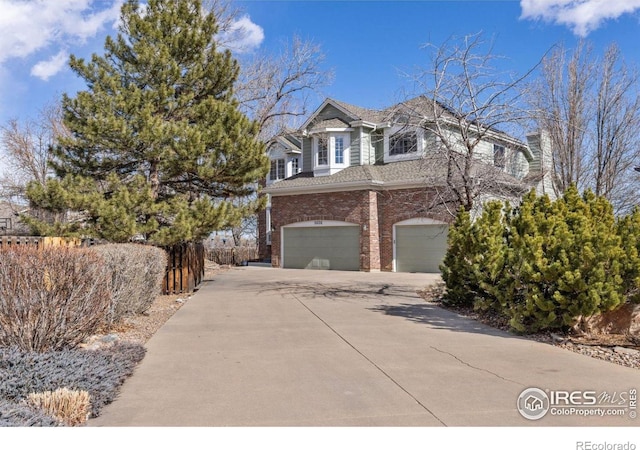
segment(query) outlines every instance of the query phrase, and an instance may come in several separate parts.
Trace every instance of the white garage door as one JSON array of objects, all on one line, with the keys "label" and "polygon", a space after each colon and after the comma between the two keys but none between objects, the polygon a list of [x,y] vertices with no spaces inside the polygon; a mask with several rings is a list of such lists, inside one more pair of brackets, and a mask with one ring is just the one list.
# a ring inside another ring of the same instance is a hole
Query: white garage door
[{"label": "white garage door", "polygon": [[396,225],[396,240],[395,244],[396,254],[396,272],[415,272],[436,273],[440,272],[439,267],[444,258],[447,248],[447,239],[448,225]]},{"label": "white garage door", "polygon": [[283,227],[283,268],[321,269],[328,270],[359,270],[360,264],[359,225],[349,226],[298,227]]}]

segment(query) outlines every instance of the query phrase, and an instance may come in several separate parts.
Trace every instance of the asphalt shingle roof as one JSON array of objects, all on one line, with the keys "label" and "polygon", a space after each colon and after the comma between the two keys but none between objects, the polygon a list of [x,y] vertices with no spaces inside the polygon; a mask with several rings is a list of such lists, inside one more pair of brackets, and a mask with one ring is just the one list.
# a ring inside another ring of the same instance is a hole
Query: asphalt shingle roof
[{"label": "asphalt shingle roof", "polygon": [[[353,184],[362,183],[364,187],[373,183],[380,185],[402,183],[408,184],[419,183],[430,186],[440,186],[446,184],[447,166],[442,157],[434,156],[433,157],[375,165],[350,166],[332,175],[314,177],[313,172],[304,172],[270,185],[265,191],[269,193],[276,193],[280,191],[288,191],[297,189],[306,190],[315,187],[321,188],[325,186],[338,185],[346,183]],[[519,186],[523,184],[515,178],[490,165],[475,161],[471,176],[490,177],[495,183],[515,186]]]},{"label": "asphalt shingle roof", "polygon": [[383,110],[378,110],[365,108],[354,105],[333,99],[329,99],[334,103],[340,106],[356,119],[371,122],[377,123],[386,120],[387,113]]}]

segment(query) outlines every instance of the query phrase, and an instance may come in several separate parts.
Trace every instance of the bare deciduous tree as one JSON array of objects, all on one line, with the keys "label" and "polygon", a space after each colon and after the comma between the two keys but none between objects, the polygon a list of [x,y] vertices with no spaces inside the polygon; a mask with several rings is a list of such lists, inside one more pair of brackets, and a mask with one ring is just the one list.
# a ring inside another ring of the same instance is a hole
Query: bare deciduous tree
[{"label": "bare deciduous tree", "polygon": [[260,127],[260,138],[266,142],[280,133],[296,127],[296,119],[306,116],[309,111],[310,96],[330,84],[333,79],[333,70],[323,67],[325,57],[319,44],[306,40],[294,35],[290,42],[283,42],[280,52],[272,53],[260,49],[245,56],[239,46],[249,32],[240,25],[245,13],[230,0],[208,0],[203,4],[207,8],[215,11],[220,29],[218,44],[236,52],[241,66],[240,76],[233,88],[244,112],[251,118],[257,121]]},{"label": "bare deciduous tree", "polygon": [[629,70],[621,59],[619,49],[614,44],[607,50],[601,62],[596,96],[594,161],[591,165],[594,171],[594,192],[598,195],[603,195],[613,202],[618,210],[627,210],[638,203],[638,184],[633,185],[627,182],[637,177],[632,170],[635,164],[640,161],[640,138],[638,131],[640,124],[640,99],[636,88],[639,77],[637,72]]},{"label": "bare deciduous tree", "polygon": [[553,149],[553,163],[558,193],[564,192],[572,183],[581,188],[586,179],[587,162],[583,151],[588,123],[587,112],[589,105],[588,93],[593,86],[592,75],[595,68],[591,56],[591,49],[581,42],[572,55],[568,55],[564,48],[558,47],[543,60],[541,77],[532,83],[530,94],[530,101],[533,113],[536,118],[535,126],[547,130]]},{"label": "bare deciduous tree", "polygon": [[7,169],[4,175],[0,179],[0,197],[12,203],[25,203],[24,197],[26,184],[31,181],[35,181],[43,185],[50,174],[49,163],[51,156],[51,148],[60,136],[67,135],[68,131],[63,124],[60,106],[56,104],[46,106],[41,110],[37,118],[24,121],[12,119],[5,125],[0,128],[0,140],[3,159]]},{"label": "bare deciduous tree", "polygon": [[[296,120],[307,115],[313,94],[318,92],[333,80],[333,71],[323,67],[324,57],[320,45],[294,36],[290,42],[285,42],[277,55],[262,50],[246,55],[238,54],[241,68],[239,78],[235,85],[234,89],[241,108],[249,117],[257,122],[260,130],[259,137],[262,141],[267,142],[280,134],[297,127]],[[235,43],[242,40],[245,32],[235,24],[242,16],[242,10],[235,8],[229,0],[211,0],[207,5],[216,11],[219,21],[222,39],[221,44],[232,50],[236,47]],[[251,216],[246,218],[237,226],[230,229],[238,246],[242,237],[257,237],[257,217]],[[241,205],[256,198],[239,199],[235,200]]]},{"label": "bare deciduous tree", "polygon": [[640,121],[640,102],[637,89],[639,78],[637,71],[629,69],[623,60],[616,45],[611,45],[605,52],[602,58],[595,57],[589,45],[583,41],[571,52],[560,46],[544,60],[541,77],[534,83],[530,93],[530,102],[535,118],[536,125],[549,131],[553,150],[553,160],[557,187],[561,193],[573,183],[581,190],[591,188],[596,194],[605,196],[613,203],[617,212],[627,211],[640,200],[638,176],[631,169],[640,162],[640,138],[637,132]]},{"label": "bare deciduous tree", "polygon": [[310,41],[303,40],[295,35],[290,42],[284,43],[281,52],[276,55],[265,53],[257,53],[242,65],[239,83],[236,88],[236,94],[244,111],[260,125],[260,137],[266,142],[287,129],[296,128],[295,119],[308,115],[311,94],[317,93],[332,81],[333,72],[322,67],[324,56],[319,45]]},{"label": "bare deciduous tree", "polygon": [[[461,39],[451,38],[440,46],[428,44],[424,47],[430,51],[430,65],[410,77],[415,87],[425,97],[420,108],[413,108],[411,104],[403,105],[417,112],[413,117],[425,131],[426,136],[438,150],[427,152],[431,174],[441,172],[447,184],[439,188],[438,196],[441,204],[460,205],[470,211],[480,198],[487,195],[513,196],[515,186],[509,184],[499,168],[494,166],[493,152],[488,153],[482,144],[489,141],[506,143],[514,148],[523,144],[504,132],[516,133],[527,116],[525,109],[519,108],[524,94],[522,87],[533,69],[521,76],[498,70],[498,56],[494,54],[491,44],[483,39],[482,34],[478,33]],[[455,211],[455,207],[449,209]]]},{"label": "bare deciduous tree", "polygon": [[205,0],[203,3],[203,9],[215,12],[219,30],[216,40],[217,44],[222,46],[231,50],[243,50],[238,48],[237,43],[242,41],[247,36],[247,31],[238,25],[238,21],[242,17],[243,13],[242,9],[233,3],[232,0]]}]

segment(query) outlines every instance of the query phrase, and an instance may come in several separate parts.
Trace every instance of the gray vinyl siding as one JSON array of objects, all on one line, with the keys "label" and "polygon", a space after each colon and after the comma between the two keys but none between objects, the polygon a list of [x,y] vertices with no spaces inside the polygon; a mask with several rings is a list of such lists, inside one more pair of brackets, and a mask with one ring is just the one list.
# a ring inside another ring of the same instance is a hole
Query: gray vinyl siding
[{"label": "gray vinyl siding", "polygon": [[522,151],[510,149],[508,150],[510,157],[507,163],[507,170],[509,174],[520,180],[521,180],[528,174],[529,170],[529,163],[526,158]]},{"label": "gray vinyl siding", "polygon": [[[328,119],[338,118],[342,120],[348,124],[355,119],[343,113],[333,106],[332,105],[328,105],[316,116],[315,121],[319,122]],[[313,125],[310,126],[313,128]]]},{"label": "gray vinyl siding", "polygon": [[370,133],[366,132],[362,136],[361,150],[363,153],[363,163],[367,165],[374,164],[375,162],[375,153],[372,147],[371,142],[371,138]]},{"label": "gray vinyl siding", "polygon": [[479,159],[488,164],[493,165],[494,161],[494,146],[493,142],[487,141],[480,141],[474,149],[475,157]]},{"label": "gray vinyl siding", "polygon": [[429,130],[425,130],[424,133],[424,146],[425,144],[424,152],[426,153],[438,151],[439,149],[438,141],[435,134]]},{"label": "gray vinyl siding", "polygon": [[384,159],[384,136],[382,130],[378,130],[373,133],[371,137],[372,141],[374,163],[382,163]]},{"label": "gray vinyl siding", "polygon": [[360,138],[360,128],[356,128],[355,130],[350,133],[350,141],[351,139],[350,148],[350,165],[355,166],[360,165],[360,154],[362,150],[362,145]]},{"label": "gray vinyl siding", "polygon": [[302,172],[310,172],[313,170],[312,163],[313,152],[312,151],[312,139],[307,137],[302,139]]}]

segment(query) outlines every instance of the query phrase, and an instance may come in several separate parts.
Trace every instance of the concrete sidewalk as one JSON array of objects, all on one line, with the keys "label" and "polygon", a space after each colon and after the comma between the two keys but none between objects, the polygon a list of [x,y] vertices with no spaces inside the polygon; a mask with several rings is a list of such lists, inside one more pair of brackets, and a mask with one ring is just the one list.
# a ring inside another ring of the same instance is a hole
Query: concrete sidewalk
[{"label": "concrete sidewalk", "polygon": [[555,390],[589,390],[612,393],[640,387],[640,373],[634,370],[500,332],[424,302],[415,292],[437,279],[434,275],[290,270],[244,267],[217,274],[175,314],[147,344],[148,353],[115,402],[104,409],[100,417],[89,422],[90,426],[357,426],[564,425],[640,425],[626,415],[622,417],[547,416],[537,421],[525,420],[516,409],[517,396],[527,387]]}]

